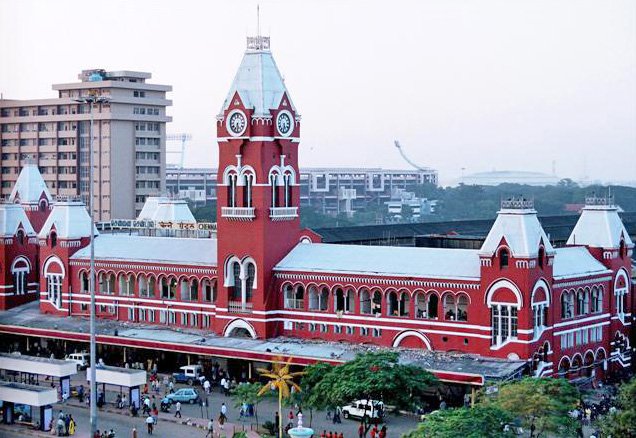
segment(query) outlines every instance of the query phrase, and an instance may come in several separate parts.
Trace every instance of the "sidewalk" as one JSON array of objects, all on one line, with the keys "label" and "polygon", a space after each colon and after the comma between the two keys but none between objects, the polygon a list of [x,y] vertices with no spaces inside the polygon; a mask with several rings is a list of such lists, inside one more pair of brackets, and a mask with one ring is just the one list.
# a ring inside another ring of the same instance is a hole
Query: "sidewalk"
[{"label": "sidewalk", "polygon": [[[226,437],[231,438],[235,432],[245,430],[248,438],[258,438],[261,436],[255,431],[250,430],[244,425],[225,422],[222,430],[216,419],[214,422],[214,437]],[[184,417],[179,419],[175,418],[173,414],[160,412],[158,418],[160,422],[169,422],[177,424],[185,425],[205,430],[207,427],[208,420],[201,418]],[[100,409],[99,412],[105,412],[131,417],[130,413],[125,409],[118,409],[114,407],[107,406]],[[77,399],[70,399],[64,404],[88,410],[88,406],[84,403],[80,403]],[[43,432],[38,432],[45,435],[50,435]]]}]

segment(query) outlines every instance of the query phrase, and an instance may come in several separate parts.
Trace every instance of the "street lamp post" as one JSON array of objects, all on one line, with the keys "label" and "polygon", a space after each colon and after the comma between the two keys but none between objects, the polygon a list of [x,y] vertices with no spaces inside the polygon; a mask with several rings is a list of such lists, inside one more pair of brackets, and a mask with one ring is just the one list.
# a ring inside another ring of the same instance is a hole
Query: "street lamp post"
[{"label": "street lamp post", "polygon": [[94,171],[93,166],[94,162],[93,149],[93,126],[94,122],[93,107],[95,103],[105,103],[110,99],[103,96],[98,96],[96,92],[92,92],[89,96],[79,98],[74,100],[80,103],[89,105],[90,119],[89,138],[89,214],[91,222],[90,235],[90,258],[89,281],[90,307],[90,436],[93,437],[97,429],[97,402],[96,363],[95,313],[95,266],[94,243],[94,236],[95,222],[93,209],[94,203]]}]

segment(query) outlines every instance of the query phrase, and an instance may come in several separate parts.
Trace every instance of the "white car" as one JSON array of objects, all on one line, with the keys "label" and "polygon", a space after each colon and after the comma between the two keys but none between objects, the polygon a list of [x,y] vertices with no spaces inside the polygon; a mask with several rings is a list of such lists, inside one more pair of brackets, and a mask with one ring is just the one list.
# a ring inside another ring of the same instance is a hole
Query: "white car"
[{"label": "white car", "polygon": [[341,407],[342,416],[346,419],[353,418],[361,419],[365,417],[373,421],[377,421],[381,420],[384,414],[384,406],[383,402],[375,400],[356,400],[347,405]]},{"label": "white car", "polygon": [[86,369],[90,364],[90,354],[86,352],[79,353],[74,353],[67,356],[64,360],[75,362],[77,365],[77,369],[80,370]]}]

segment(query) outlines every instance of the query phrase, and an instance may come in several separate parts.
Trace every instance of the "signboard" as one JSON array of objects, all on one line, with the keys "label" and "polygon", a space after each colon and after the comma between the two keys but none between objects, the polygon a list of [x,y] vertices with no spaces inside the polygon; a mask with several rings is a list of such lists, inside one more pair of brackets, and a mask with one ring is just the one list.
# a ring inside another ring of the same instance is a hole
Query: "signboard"
[{"label": "signboard", "polygon": [[169,221],[137,220],[115,219],[110,221],[111,229],[163,229],[186,230],[216,231],[216,223],[199,222],[197,223],[187,222]]}]

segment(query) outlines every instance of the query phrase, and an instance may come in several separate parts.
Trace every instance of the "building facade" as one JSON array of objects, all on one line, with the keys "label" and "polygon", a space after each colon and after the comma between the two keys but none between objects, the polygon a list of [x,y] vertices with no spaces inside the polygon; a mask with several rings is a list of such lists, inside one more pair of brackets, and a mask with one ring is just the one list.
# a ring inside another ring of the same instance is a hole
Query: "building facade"
[{"label": "building facade", "polygon": [[27,162],[35,162],[53,195],[80,196],[88,205],[89,187],[89,134],[90,106],[76,101],[95,92],[109,101],[94,105],[94,145],[95,161],[94,194],[95,218],[100,221],[115,218],[134,218],[139,213],[147,196],[158,194],[165,190],[165,126],[171,119],[166,113],[166,107],[172,104],[165,94],[172,90],[171,86],[152,84],[145,82],[152,77],[150,73],[127,71],[84,70],[79,76],[80,82],[52,85],[58,93],[58,98],[31,100],[0,100],[0,168],[0,193],[4,196],[10,194],[20,172]]},{"label": "building facade", "polygon": [[[210,239],[99,234],[92,226],[82,202],[60,201],[38,208],[38,227],[25,215],[29,205],[48,196],[29,187],[42,187],[36,168],[15,185],[11,204],[2,204],[3,224],[3,296],[6,308],[37,297],[37,293],[16,302],[22,291],[39,290],[39,312],[63,317],[89,314],[89,238],[95,234],[97,316],[114,321],[202,331],[220,336],[268,339],[282,336],[314,341],[331,341],[471,354],[483,357],[525,361],[534,376],[596,377],[631,366],[632,349],[629,336],[633,325],[634,287],[631,258],[634,246],[611,200],[590,197],[564,248],[553,248],[537,217],[531,202],[520,198],[505,201],[482,246],[475,250],[324,244],[315,232],[299,227],[300,175],[298,164],[301,120],[270,52],[268,37],[248,38],[248,48],[216,121],[220,169],[217,178],[217,235]],[[148,204],[143,216],[154,217],[153,204]],[[190,217],[182,212],[174,217]]]},{"label": "building facade", "polygon": [[[363,210],[371,204],[380,206],[404,192],[414,191],[419,186],[438,183],[438,172],[432,168],[428,171],[414,170],[395,170],[376,168],[316,168],[302,167],[300,171],[300,206],[312,206],[327,214],[350,213]],[[216,183],[218,168],[182,168],[168,167],[166,173],[166,186],[169,194],[200,203],[217,202]]]}]

